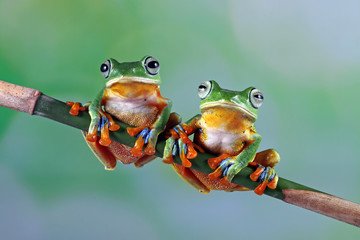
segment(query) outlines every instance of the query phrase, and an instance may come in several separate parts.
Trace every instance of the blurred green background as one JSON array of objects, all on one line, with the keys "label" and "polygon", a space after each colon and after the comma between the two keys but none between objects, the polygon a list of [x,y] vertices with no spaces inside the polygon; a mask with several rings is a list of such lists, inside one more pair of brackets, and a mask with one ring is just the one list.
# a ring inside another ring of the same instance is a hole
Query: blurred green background
[{"label": "blurred green background", "polygon": [[[98,66],[110,56],[121,61],[135,61],[146,55],[154,55],[161,63],[162,95],[173,99],[173,110],[181,114],[185,120],[199,112],[198,84],[206,80],[215,79],[225,88],[241,90],[253,85],[262,90],[266,100],[259,112],[257,128],[263,139],[260,149],[275,147],[283,158],[277,168],[280,176],[356,202],[360,202],[359,178],[360,158],[359,96],[360,78],[360,5],[358,1],[305,1],[297,2],[275,1],[200,1],[196,0],[172,1],[119,1],[113,0],[93,1],[0,0],[0,79],[40,90],[46,94],[62,100],[89,101],[105,83]],[[360,236],[357,228],[265,196],[260,197],[251,192],[239,193],[212,192],[208,195],[202,195],[184,182],[166,165],[159,159],[141,169],[119,164],[115,171],[108,173],[93,155],[77,130],[51,121],[0,107],[0,239],[228,239],[354,239]]]}]

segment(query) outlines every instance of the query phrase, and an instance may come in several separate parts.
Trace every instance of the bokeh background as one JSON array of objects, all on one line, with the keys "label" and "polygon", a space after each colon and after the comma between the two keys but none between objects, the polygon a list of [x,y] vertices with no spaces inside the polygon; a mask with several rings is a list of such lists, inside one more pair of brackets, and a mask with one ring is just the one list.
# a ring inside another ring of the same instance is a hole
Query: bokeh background
[{"label": "bokeh background", "polygon": [[[206,80],[215,79],[225,88],[241,90],[253,85],[262,90],[266,100],[259,112],[257,128],[263,139],[260,149],[275,148],[281,153],[282,160],[276,169],[281,176],[355,202],[360,202],[359,178],[360,160],[359,94],[360,60],[360,5],[358,1],[237,1],[193,0],[119,1],[113,0],[93,1],[0,0],[0,79],[40,90],[53,97],[63,100],[90,101],[105,82],[99,71],[100,64],[109,57],[124,61],[134,61],[151,54],[160,61],[162,81],[161,93],[173,100],[173,110],[181,114],[185,120],[199,112],[198,84]],[[93,155],[77,130],[51,121],[0,107],[0,239],[228,239],[358,239],[360,234],[357,228],[265,196],[260,197],[251,192],[239,193],[212,192],[208,195],[202,195],[185,183],[166,165],[159,159],[141,169],[119,164],[115,171],[108,173]]]}]

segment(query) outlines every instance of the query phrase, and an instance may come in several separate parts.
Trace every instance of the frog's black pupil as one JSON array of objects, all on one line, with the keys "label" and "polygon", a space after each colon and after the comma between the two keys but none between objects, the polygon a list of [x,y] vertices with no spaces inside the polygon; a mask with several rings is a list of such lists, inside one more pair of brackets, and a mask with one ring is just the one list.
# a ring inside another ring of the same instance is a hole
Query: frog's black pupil
[{"label": "frog's black pupil", "polygon": [[258,99],[263,99],[263,96],[260,94],[255,94],[254,97]]},{"label": "frog's black pupil", "polygon": [[159,62],[155,61],[152,61],[150,62],[146,65],[150,68],[158,68],[159,66]]},{"label": "frog's black pupil", "polygon": [[103,72],[107,72],[108,70],[108,65],[104,64],[102,64],[100,69],[102,73]]},{"label": "frog's black pupil", "polygon": [[205,85],[201,85],[200,84],[199,89],[206,89],[206,86]]}]

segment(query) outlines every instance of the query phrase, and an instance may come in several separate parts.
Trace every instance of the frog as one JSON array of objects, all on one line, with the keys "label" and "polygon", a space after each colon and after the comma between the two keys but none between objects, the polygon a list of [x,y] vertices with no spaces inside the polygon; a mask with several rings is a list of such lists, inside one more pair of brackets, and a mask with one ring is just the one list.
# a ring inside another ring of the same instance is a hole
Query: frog
[{"label": "frog", "polygon": [[[212,80],[201,83],[198,88],[198,94],[201,100],[200,105],[200,113],[183,124],[179,124],[170,130],[171,135],[166,141],[163,160],[166,164],[171,164],[175,171],[188,183],[203,193],[208,193],[212,190],[237,191],[246,191],[251,189],[231,183],[233,177],[245,167],[249,166],[257,169],[250,175],[251,181],[258,181],[259,185],[255,188],[254,192],[259,195],[263,194],[266,188],[275,189],[278,181],[278,176],[274,167],[280,160],[280,155],[275,149],[268,149],[257,153],[262,137],[257,132],[254,124],[258,116],[258,110],[262,104],[264,99],[263,95],[260,90],[254,87],[249,87],[242,91],[234,91],[221,88],[216,81]],[[197,156],[197,151],[211,153],[217,157],[208,159],[209,168],[214,169],[212,173],[206,174],[190,168],[192,165],[189,159],[193,159]],[[174,163],[173,156],[180,156],[182,164]],[[193,141],[188,138],[193,134]]]},{"label": "frog", "polygon": [[[160,65],[158,60],[151,56],[145,56],[140,61],[128,62],[119,62],[111,57],[100,65],[100,71],[106,81],[104,86],[98,93],[92,102],[83,105],[78,102],[66,102],[71,107],[69,113],[73,115],[78,115],[80,111],[88,110],[91,120],[88,131],[83,131],[84,138],[90,148],[107,170],[113,170],[118,160],[126,165],[134,163],[136,167],[140,167],[156,158],[155,155],[155,148],[159,134],[165,130],[166,125],[170,118],[178,122],[177,116],[170,113],[172,104],[171,100],[163,97],[160,93],[160,84],[161,80],[159,75]],[[137,138],[133,147],[112,141],[109,136],[109,131],[118,131],[120,127],[114,120],[115,119],[132,126],[127,128],[128,134]]]}]

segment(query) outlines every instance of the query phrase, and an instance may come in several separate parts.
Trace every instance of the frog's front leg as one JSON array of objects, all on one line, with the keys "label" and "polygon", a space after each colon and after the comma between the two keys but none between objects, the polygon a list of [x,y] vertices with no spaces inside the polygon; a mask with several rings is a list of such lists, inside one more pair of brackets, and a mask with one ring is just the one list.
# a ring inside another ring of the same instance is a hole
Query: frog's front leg
[{"label": "frog's front leg", "polygon": [[148,126],[143,126],[132,128],[127,128],[128,134],[132,136],[138,136],[134,146],[131,150],[131,153],[135,156],[141,156],[143,152],[142,150],[144,145],[147,145],[144,151],[146,155],[151,155],[155,154],[155,148],[159,134],[164,131],[169,118],[172,104],[170,100],[164,98],[165,105],[162,110],[158,115],[157,119],[152,125]]},{"label": "frog's front leg", "polygon": [[235,175],[238,173],[251,162],[254,160],[256,153],[261,141],[261,136],[255,133],[251,135],[251,139],[252,143],[248,146],[241,152],[238,155],[232,156],[224,154],[216,158],[209,159],[208,161],[210,168],[217,169],[213,173],[209,174],[209,177],[215,180],[222,176],[224,177],[220,181],[221,183],[226,185],[230,183]]},{"label": "frog's front leg", "polygon": [[197,153],[194,147],[194,143],[187,137],[192,134],[193,134],[196,129],[196,123],[201,116],[197,115],[189,120],[185,124],[181,124],[177,125],[169,131],[171,136],[167,139],[166,144],[164,149],[163,160],[164,163],[171,164],[173,163],[173,156],[179,155],[181,159],[183,166],[187,168],[191,167],[191,162],[187,159],[192,159],[196,157]]},{"label": "frog's front leg", "polygon": [[[121,127],[115,123],[110,114],[106,113],[102,108],[101,104],[104,91],[103,88],[96,96],[93,102],[89,103],[86,107],[88,110],[91,120],[88,131],[86,134],[86,141],[93,142],[97,141],[97,132],[100,131],[101,133],[101,137],[99,141],[99,145],[108,146],[111,142],[109,135],[109,130],[114,131],[118,130]],[[75,103],[70,111],[70,115],[74,107],[74,105],[77,110],[77,103]]]},{"label": "frog's front leg", "polygon": [[164,149],[163,160],[164,163],[171,164],[173,163],[173,156],[179,155],[181,160],[184,167],[188,168],[192,166],[191,162],[187,159],[192,159],[196,157],[197,153],[194,148],[192,141],[188,137],[189,134],[192,134],[187,130],[185,130],[188,126],[184,124],[179,124],[170,130],[171,136],[167,139],[166,144]]},{"label": "frog's front leg", "polygon": [[109,135],[109,130],[114,131],[119,130],[120,126],[116,124],[110,114],[107,113],[102,110],[92,106],[91,104],[89,108],[89,112],[91,119],[91,121],[87,135],[86,134],[86,139],[91,142],[95,142],[97,139],[97,134],[98,130],[101,134],[101,137],[99,141],[99,145],[106,146],[110,145],[111,141]]}]

